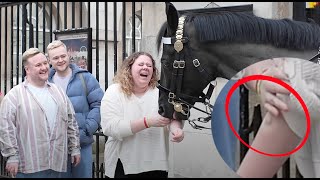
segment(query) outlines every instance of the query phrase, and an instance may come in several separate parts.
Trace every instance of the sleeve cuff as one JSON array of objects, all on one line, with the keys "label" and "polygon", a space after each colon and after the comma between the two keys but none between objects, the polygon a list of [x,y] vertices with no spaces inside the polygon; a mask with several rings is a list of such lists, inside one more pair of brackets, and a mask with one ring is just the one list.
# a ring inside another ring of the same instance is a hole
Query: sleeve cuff
[{"label": "sleeve cuff", "polygon": [[130,121],[129,122],[125,121],[120,121],[119,124],[119,133],[120,137],[125,137],[133,135],[131,128]]},{"label": "sleeve cuff", "polygon": [[71,152],[71,156],[74,156],[80,154],[80,148],[75,148],[77,149],[73,149]]},{"label": "sleeve cuff", "polygon": [[8,163],[19,162],[19,159],[17,155],[13,155],[15,156],[10,156],[7,161]]}]

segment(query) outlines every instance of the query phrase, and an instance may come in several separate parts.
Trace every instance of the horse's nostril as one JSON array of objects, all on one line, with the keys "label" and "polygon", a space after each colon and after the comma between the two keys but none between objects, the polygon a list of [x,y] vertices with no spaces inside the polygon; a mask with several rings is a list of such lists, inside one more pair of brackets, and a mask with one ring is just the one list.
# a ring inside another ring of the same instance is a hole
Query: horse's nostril
[{"label": "horse's nostril", "polygon": [[159,106],[158,114],[159,113],[161,115],[165,114],[164,113],[164,109],[163,106]]}]

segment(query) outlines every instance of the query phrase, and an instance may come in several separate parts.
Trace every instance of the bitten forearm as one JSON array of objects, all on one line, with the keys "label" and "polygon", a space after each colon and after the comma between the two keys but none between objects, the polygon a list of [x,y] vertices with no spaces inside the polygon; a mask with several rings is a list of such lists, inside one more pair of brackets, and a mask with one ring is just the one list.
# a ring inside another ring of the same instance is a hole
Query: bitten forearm
[{"label": "bitten forearm", "polygon": [[185,124],[181,121],[183,120],[179,120],[173,119],[170,124],[169,126],[170,130],[177,128],[178,128],[182,129],[183,128],[183,124]]},{"label": "bitten forearm", "polygon": [[[130,122],[132,123],[130,124],[131,126],[132,133],[134,134],[147,128],[144,121],[144,118],[140,118],[142,119],[138,119]],[[146,124],[147,122],[149,120],[146,120]]]}]

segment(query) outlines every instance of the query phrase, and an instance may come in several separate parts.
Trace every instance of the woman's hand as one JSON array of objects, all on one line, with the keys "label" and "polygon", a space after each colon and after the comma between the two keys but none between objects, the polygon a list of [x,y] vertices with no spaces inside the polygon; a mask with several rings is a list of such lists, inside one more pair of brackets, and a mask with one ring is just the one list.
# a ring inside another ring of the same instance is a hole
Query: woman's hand
[{"label": "woman's hand", "polygon": [[182,129],[178,127],[173,128],[171,129],[170,127],[170,131],[172,136],[171,141],[174,142],[181,142],[184,138],[184,133]]},{"label": "woman's hand", "polygon": [[184,131],[182,129],[183,125],[182,120],[179,120],[173,119],[170,124],[169,126],[170,132],[172,136],[171,141],[174,142],[181,142],[184,138]]},{"label": "woman's hand", "polygon": [[[257,92],[261,93],[260,94],[261,104],[265,107],[267,111],[271,113],[272,115],[277,116],[279,115],[279,111],[286,111],[288,110],[288,106],[277,96],[278,93],[281,94],[289,95],[290,93],[291,92],[282,86],[273,82],[265,80],[259,80],[257,87]],[[267,68],[263,75],[270,76],[279,79],[288,83],[288,79],[286,74],[279,68],[275,66],[270,66],[272,67]]]},{"label": "woman's hand", "polygon": [[16,162],[7,162],[6,166],[6,170],[9,174],[10,175],[12,176],[10,177],[15,177],[18,171],[18,164],[20,163]]},{"label": "woman's hand", "polygon": [[146,120],[149,127],[163,127],[169,124],[170,124],[171,120],[170,122],[170,119],[164,117],[158,114],[156,115],[151,117],[147,117],[147,119]]}]

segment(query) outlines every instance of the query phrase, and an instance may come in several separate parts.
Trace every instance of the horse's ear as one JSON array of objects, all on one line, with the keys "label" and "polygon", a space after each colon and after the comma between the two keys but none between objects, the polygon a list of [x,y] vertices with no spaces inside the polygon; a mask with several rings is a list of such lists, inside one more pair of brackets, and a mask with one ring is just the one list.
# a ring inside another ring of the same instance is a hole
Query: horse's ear
[{"label": "horse's ear", "polygon": [[168,27],[170,28],[170,33],[175,32],[177,28],[178,24],[178,20],[179,16],[178,12],[172,3],[168,2],[165,2],[166,6],[166,11]]}]

